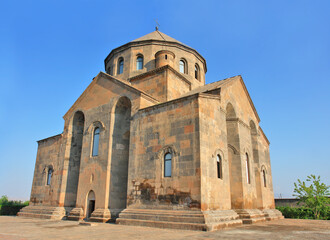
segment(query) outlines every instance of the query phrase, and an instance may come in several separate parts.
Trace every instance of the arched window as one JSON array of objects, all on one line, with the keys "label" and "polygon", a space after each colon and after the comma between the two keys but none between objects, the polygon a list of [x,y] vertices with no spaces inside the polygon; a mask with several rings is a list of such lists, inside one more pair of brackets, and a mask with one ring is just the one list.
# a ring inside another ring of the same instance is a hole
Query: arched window
[{"label": "arched window", "polygon": [[222,160],[219,154],[217,156],[217,177],[220,179],[222,179]]},{"label": "arched window", "polygon": [[265,170],[262,171],[263,175],[264,187],[267,187],[266,174]]},{"label": "arched window", "polygon": [[143,69],[143,56],[138,56],[136,60],[136,69],[139,70]]},{"label": "arched window", "polygon": [[167,153],[166,155],[165,153],[164,160],[164,177],[171,177],[172,165],[172,155],[171,153]]},{"label": "arched window", "polygon": [[124,60],[125,59],[121,58],[118,60],[117,73],[118,74],[122,74],[123,72],[124,64]]},{"label": "arched window", "polygon": [[93,138],[93,143],[92,156],[98,156],[99,142],[99,140],[100,128],[96,127],[98,128],[95,128]]},{"label": "arched window", "polygon": [[200,80],[200,69],[198,65],[199,64],[195,64],[195,79]]},{"label": "arched window", "polygon": [[187,69],[186,62],[184,59],[181,59],[179,63],[179,69],[180,73],[185,73],[186,74],[187,73]]},{"label": "arched window", "polygon": [[53,170],[50,166],[48,169],[47,178],[47,185],[50,185],[51,183],[51,181]]},{"label": "arched window", "polygon": [[249,157],[247,153],[246,154],[246,162],[245,160],[246,164],[246,171],[247,183],[250,184],[250,176],[249,161]]}]

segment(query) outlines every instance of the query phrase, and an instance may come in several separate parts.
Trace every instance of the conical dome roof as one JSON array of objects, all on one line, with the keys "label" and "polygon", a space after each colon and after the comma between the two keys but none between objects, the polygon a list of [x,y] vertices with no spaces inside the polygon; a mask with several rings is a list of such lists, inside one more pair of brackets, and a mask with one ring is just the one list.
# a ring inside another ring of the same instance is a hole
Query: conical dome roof
[{"label": "conical dome roof", "polygon": [[166,41],[179,43],[184,45],[183,43],[161,32],[157,30],[155,31],[150,33],[134,40],[130,42],[136,42],[140,41],[153,40]]}]

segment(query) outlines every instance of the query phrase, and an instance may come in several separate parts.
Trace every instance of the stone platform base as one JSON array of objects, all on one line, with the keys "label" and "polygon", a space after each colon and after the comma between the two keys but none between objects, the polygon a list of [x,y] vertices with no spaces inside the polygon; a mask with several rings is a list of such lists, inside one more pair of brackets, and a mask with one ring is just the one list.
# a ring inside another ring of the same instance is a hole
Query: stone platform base
[{"label": "stone platform base", "polygon": [[164,228],[205,231],[210,231],[219,229],[231,226],[243,224],[241,220],[236,212],[231,210],[221,211],[210,211],[203,213],[202,211],[186,210],[169,210],[147,209],[126,209],[118,215],[120,216],[116,221],[117,225],[118,224],[153,227]]},{"label": "stone platform base", "polygon": [[65,208],[63,207],[40,206],[39,206],[29,206],[22,208],[17,214],[17,216],[24,217],[36,218],[49,219],[53,219],[60,220],[65,218],[66,212]]},{"label": "stone platform base", "polygon": [[[256,209],[246,209],[224,210],[211,211],[189,210],[172,210],[150,209],[137,209],[129,208],[122,211],[121,209],[96,209],[91,215],[87,222],[108,222],[112,220],[118,224],[140,226],[189,230],[208,231],[212,231],[243,224],[251,224],[261,221],[283,219],[281,212],[275,209],[266,209],[262,210]],[[61,220],[65,218],[69,220],[81,221],[85,218],[83,208],[73,208],[68,216],[66,218],[66,212],[64,207],[36,206],[27,206],[20,211],[17,215],[22,217],[26,217]]]}]

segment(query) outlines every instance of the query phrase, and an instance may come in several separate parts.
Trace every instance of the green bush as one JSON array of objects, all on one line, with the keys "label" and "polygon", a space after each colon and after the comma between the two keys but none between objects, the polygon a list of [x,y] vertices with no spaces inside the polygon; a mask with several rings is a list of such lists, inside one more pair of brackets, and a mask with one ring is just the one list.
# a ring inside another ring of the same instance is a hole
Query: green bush
[{"label": "green bush", "polygon": [[[313,219],[315,218],[313,210],[311,208],[303,207],[296,207],[298,208],[291,207],[285,206],[287,207],[277,207],[275,208],[282,212],[283,216],[286,218],[306,219]],[[320,210],[320,219],[329,220],[330,220],[330,206],[326,206]]]},{"label": "green bush", "polygon": [[1,210],[0,211],[0,215],[13,215],[15,216],[19,212],[21,208],[25,207],[27,205],[20,204],[22,205],[16,205],[6,206],[2,206]]},{"label": "green bush", "polygon": [[28,205],[29,203],[29,201],[21,202],[23,201],[9,201],[7,196],[2,196],[0,199],[0,215],[16,215],[20,210],[22,208]]}]

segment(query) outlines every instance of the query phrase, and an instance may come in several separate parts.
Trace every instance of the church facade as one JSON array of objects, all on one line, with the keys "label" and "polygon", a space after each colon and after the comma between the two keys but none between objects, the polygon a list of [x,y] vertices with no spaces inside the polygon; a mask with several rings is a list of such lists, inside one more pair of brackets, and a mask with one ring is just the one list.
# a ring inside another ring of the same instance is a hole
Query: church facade
[{"label": "church facade", "polygon": [[58,219],[83,220],[103,222],[114,221],[121,224],[201,230],[214,230],[233,225],[282,218],[281,213],[275,209],[269,149],[269,142],[259,125],[260,119],[241,76],[237,76],[205,85],[206,61],[196,50],[156,30],[151,33],[112,50],[105,60],[105,72],[100,72],[63,117],[65,121],[63,133],[38,141],[38,149],[30,201],[30,205],[19,212],[18,216]]}]

